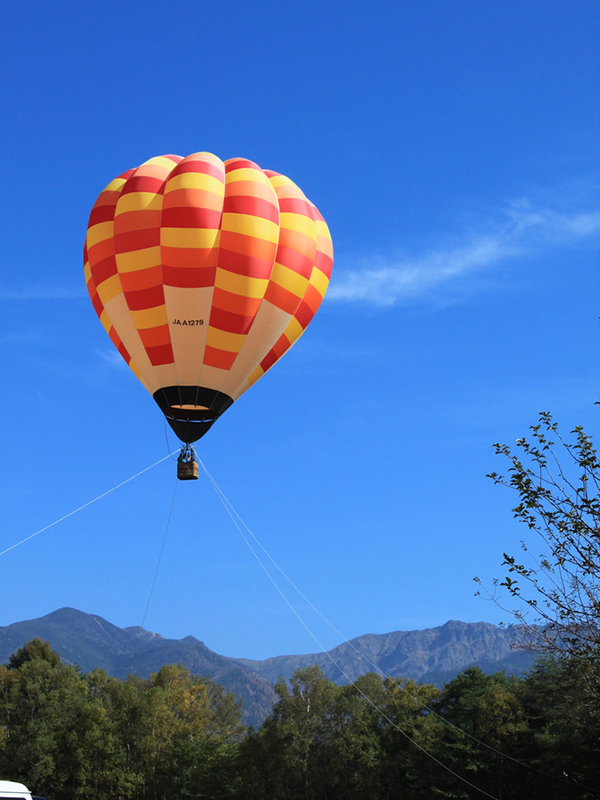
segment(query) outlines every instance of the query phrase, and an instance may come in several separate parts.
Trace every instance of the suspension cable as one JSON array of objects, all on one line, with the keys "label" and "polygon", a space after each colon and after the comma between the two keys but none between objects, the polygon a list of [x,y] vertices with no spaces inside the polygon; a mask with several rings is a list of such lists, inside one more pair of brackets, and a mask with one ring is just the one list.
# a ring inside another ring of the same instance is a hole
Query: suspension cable
[{"label": "suspension cable", "polygon": [[176,478],[174,490],[161,545],[150,590],[138,635],[134,638],[134,645],[129,664],[128,675],[132,673],[133,664],[137,650],[138,643],[144,630],[144,626],[156,583],[161,562],[165,546],[167,535],[170,525],[179,479]]},{"label": "suspension cable", "polygon": [[233,508],[212,477],[201,460],[198,460],[208,479],[229,516],[249,549],[277,591],[311,637],[317,644],[324,654],[371,707],[379,713],[398,732],[440,767],[471,788],[492,800],[500,800],[495,796],[477,786],[450,768],[416,741],[371,700],[347,674],[344,670],[333,658],[297,611],[274,579],[236,520],[237,512],[232,513]]},{"label": "suspension cable", "polygon": [[110,489],[99,495],[81,506],[30,535],[0,552],[0,556],[2,556],[52,527],[72,516],[125,485],[169,458],[173,455],[171,453]]},{"label": "suspension cable", "polygon": [[[383,678],[394,678],[385,672],[341,633],[304,594],[273,558],[246,524],[210,474],[202,461],[198,458],[200,464],[215,492],[249,548],[279,593],[324,654],[349,682],[362,694],[359,689],[311,631],[285,596],[259,558],[241,530],[236,519],[283,577],[307,604],[328,626],[348,646]],[[595,792],[595,790],[562,777],[545,772],[499,750],[474,736],[440,714],[410,692],[403,686],[397,684],[397,688],[425,710],[439,719],[444,724],[490,751],[544,777],[570,785],[582,790]]]}]

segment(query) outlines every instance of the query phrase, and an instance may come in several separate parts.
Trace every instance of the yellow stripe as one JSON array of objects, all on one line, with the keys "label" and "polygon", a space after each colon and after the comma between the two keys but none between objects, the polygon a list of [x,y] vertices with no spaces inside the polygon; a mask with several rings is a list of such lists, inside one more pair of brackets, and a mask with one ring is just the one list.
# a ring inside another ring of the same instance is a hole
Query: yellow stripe
[{"label": "yellow stripe", "polygon": [[103,309],[100,317],[100,321],[107,333],[109,333],[111,325],[112,324],[105,309]]},{"label": "yellow stripe", "polygon": [[117,177],[110,182],[105,188],[102,192],[115,191],[121,189],[128,179]]},{"label": "yellow stripe", "polygon": [[290,343],[294,343],[300,336],[303,333],[303,329],[299,322],[294,318],[292,318],[286,328],[283,334],[289,339]]},{"label": "yellow stripe", "polygon": [[323,272],[317,268],[313,268],[311,275],[310,283],[315,287],[323,298],[329,285],[329,280]]},{"label": "yellow stripe", "polygon": [[250,168],[240,168],[235,170],[228,172],[225,179],[227,183],[242,181],[246,181],[259,182],[272,188],[270,181],[264,173]]},{"label": "yellow stripe", "polygon": [[213,347],[230,352],[237,353],[239,352],[246,338],[246,334],[237,334],[223,331],[210,326],[207,335],[207,345]]},{"label": "yellow stripe", "polygon": [[259,365],[252,373],[247,379],[248,384],[251,386],[265,374],[264,369]]},{"label": "yellow stripe", "polygon": [[119,272],[131,272],[156,266],[161,263],[160,250],[159,246],[129,252],[116,254],[117,266]]},{"label": "yellow stripe", "polygon": [[163,305],[150,309],[135,311],[131,311],[131,315],[135,326],[138,330],[149,328],[158,327],[167,323],[166,307]]},{"label": "yellow stripe", "polygon": [[89,264],[89,260],[84,261],[84,277],[86,285],[89,281],[91,277],[91,269]]},{"label": "yellow stripe", "polygon": [[232,213],[223,213],[222,230],[238,233],[277,243],[279,235],[279,226],[272,221],[251,215]]},{"label": "yellow stripe", "polygon": [[161,210],[162,206],[162,195],[150,192],[140,192],[128,193],[120,197],[117,203],[115,216],[131,211],[148,210]]},{"label": "yellow stripe", "polygon": [[316,233],[314,220],[302,214],[285,212],[280,214],[280,223],[281,227],[297,232],[303,233],[309,237],[314,241],[316,241]]},{"label": "yellow stripe", "polygon": [[115,274],[98,285],[97,289],[98,295],[103,305],[106,305],[109,301],[122,292],[122,288],[119,275]]},{"label": "yellow stripe", "polygon": [[331,237],[329,229],[326,223],[322,220],[317,219],[315,222],[317,233],[318,236],[322,236],[326,239],[331,240]]},{"label": "yellow stripe", "polygon": [[203,173],[187,172],[178,174],[169,179],[165,189],[165,195],[172,191],[180,189],[197,189],[211,192],[221,198],[224,196],[224,182],[213,176]]},{"label": "yellow stripe", "polygon": [[276,262],[271,277],[271,281],[289,291],[300,298],[302,298],[307,287],[308,281],[305,277]]},{"label": "yellow stripe", "polygon": [[195,248],[213,248],[219,246],[220,232],[218,229],[175,228],[161,228],[160,237],[160,241],[161,245],[166,247]]},{"label": "yellow stripe", "polygon": [[278,186],[286,185],[290,184],[295,185],[290,179],[283,175],[276,175],[278,176],[273,176],[269,178],[271,185],[275,188],[280,187]]},{"label": "yellow stripe", "polygon": [[106,240],[112,238],[114,230],[114,224],[111,220],[106,222],[98,223],[89,228],[87,234],[87,244],[89,249],[98,243]]},{"label": "yellow stripe", "polygon": [[232,293],[251,298],[263,298],[268,284],[268,279],[253,278],[230,272],[224,269],[217,269],[215,283],[216,287]]},{"label": "yellow stripe", "polygon": [[158,156],[150,159],[143,163],[141,166],[148,165],[154,165],[165,168],[167,172],[171,172],[177,165],[175,162],[168,158],[162,156]]}]

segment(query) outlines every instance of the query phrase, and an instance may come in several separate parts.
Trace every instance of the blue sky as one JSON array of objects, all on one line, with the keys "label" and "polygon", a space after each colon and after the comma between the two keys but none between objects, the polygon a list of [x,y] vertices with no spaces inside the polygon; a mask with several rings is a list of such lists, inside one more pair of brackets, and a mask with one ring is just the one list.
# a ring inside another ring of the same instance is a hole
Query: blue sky
[{"label": "blue sky", "polygon": [[[0,11],[1,81],[5,175],[0,224],[3,457],[0,461],[1,550],[20,541],[166,456],[177,444],[152,400],[114,352],[85,293],[81,253],[90,207],[109,179],[155,155],[209,150],[223,159],[241,155],[290,176],[319,208],[333,233],[335,260],[329,294],[305,336],[279,364],[228,411],[196,448],[206,467],[264,547],[317,608],[345,636],[435,626],[449,619],[499,621],[505,617],[494,605],[474,596],[476,574],[488,585],[498,575],[503,551],[516,552],[525,533],[511,518],[512,497],[484,476],[503,467],[491,448],[494,441],[514,442],[548,409],[566,431],[578,423],[595,435],[598,425],[598,323],[600,10],[595,2],[440,0],[388,3],[109,2],[11,4]],[[142,623],[175,488],[175,464],[167,461],[3,556],[1,626],[70,605],[125,627]],[[259,658],[318,649],[257,565],[207,481],[178,485],[167,539],[145,626],[168,637],[196,636],[221,654]],[[323,646],[334,647],[340,639],[282,580],[280,584]]]}]

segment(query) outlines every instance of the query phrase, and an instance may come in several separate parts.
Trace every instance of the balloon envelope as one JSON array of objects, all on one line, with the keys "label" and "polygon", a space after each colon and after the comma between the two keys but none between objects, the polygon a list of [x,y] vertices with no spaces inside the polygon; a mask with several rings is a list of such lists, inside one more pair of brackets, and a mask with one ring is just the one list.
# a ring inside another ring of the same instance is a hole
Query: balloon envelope
[{"label": "balloon envelope", "polygon": [[84,249],[85,278],[92,303],[109,336],[129,366],[156,401],[180,440],[192,443],[206,433],[216,419],[289,349],[308,326],[322,301],[330,279],[333,257],[330,231],[317,209],[291,180],[239,157],[225,161],[204,152],[183,157],[172,155],[158,156],[112,180],[99,196],[91,212]]}]

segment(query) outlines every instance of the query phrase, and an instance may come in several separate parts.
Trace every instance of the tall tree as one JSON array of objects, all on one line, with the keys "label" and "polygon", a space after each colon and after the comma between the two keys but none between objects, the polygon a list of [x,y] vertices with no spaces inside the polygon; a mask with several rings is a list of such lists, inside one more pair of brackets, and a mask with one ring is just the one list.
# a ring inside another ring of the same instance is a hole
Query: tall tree
[{"label": "tall tree", "polygon": [[[520,625],[523,636],[520,645],[534,652],[560,657],[568,655],[597,659],[600,655],[600,463],[591,439],[580,426],[573,428],[571,442],[563,438],[549,413],[542,413],[538,424],[531,428],[531,437],[517,440],[517,455],[505,444],[495,444],[496,453],[507,458],[510,465],[507,479],[495,472],[488,475],[494,482],[508,487],[517,492],[520,500],[512,512],[535,536],[535,545],[523,541],[524,559],[505,553],[503,563],[508,573],[494,584],[504,589],[519,605],[508,610]],[[500,598],[494,593],[494,599],[501,604]],[[538,555],[540,544],[543,552]]]}]

